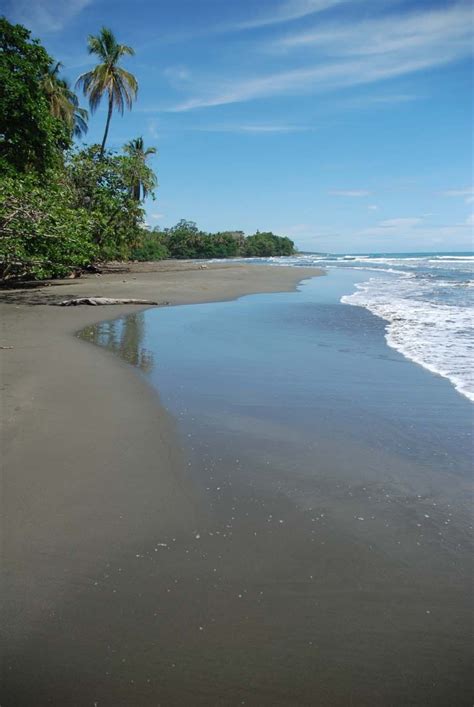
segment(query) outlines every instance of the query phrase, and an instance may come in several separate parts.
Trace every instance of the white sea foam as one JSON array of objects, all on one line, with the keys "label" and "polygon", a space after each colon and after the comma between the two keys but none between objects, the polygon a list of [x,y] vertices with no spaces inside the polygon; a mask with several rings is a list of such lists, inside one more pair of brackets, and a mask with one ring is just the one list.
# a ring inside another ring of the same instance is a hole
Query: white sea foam
[{"label": "white sea foam", "polygon": [[432,372],[449,379],[460,393],[474,402],[474,321],[473,308],[469,301],[474,285],[474,255],[470,254],[340,254],[305,254],[287,257],[275,257],[255,260],[278,266],[321,266],[329,271],[343,268],[377,274],[365,283],[357,285],[357,290],[354,294],[343,297],[342,302],[363,307],[387,321],[386,334],[387,343],[408,358]]},{"label": "white sea foam", "polygon": [[[474,323],[472,309],[466,306],[443,303],[432,299],[433,283],[399,274],[395,277],[373,277],[366,282],[357,285],[357,291],[340,299],[344,303],[364,307],[388,322],[386,329],[386,338],[388,345],[397,350],[406,357],[434,373],[449,379],[461,394],[474,401]],[[440,283],[438,285],[455,287],[455,283]]]}]

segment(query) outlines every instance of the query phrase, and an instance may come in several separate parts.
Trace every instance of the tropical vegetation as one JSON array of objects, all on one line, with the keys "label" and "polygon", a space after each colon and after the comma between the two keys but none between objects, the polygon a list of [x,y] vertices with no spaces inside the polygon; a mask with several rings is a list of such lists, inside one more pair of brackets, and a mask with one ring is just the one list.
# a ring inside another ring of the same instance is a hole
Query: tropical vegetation
[{"label": "tropical vegetation", "polygon": [[76,85],[88,100],[90,113],[94,114],[104,98],[107,105],[107,116],[101,145],[79,146],[76,139],[84,137],[88,128],[89,114],[66,78],[62,76],[62,64],[51,57],[38,40],[22,25],[12,24],[3,17],[0,21],[0,280],[56,277],[79,271],[95,263],[110,260],[158,260],[164,258],[207,258],[248,257],[292,254],[294,247],[292,241],[269,233],[257,233],[246,238],[242,232],[207,233],[199,230],[195,223],[182,220],[173,228],[149,230],[145,222],[144,199],[153,197],[158,182],[149,161],[156,153],[156,147],[146,146],[141,136],[130,139],[119,152],[106,148],[113,113],[130,109],[137,96],[138,84],[136,77],[122,66],[123,58],[135,56],[133,48],[118,42],[111,30],[103,27],[98,34],[88,37],[88,50],[98,61],[95,67],[79,76]]},{"label": "tropical vegetation", "polygon": [[88,52],[98,57],[100,61],[93,69],[79,76],[76,83],[76,87],[81,87],[89,100],[90,107],[92,114],[98,108],[103,97],[106,96],[108,107],[105,129],[99,156],[103,156],[114,107],[123,115],[125,105],[130,111],[138,91],[138,83],[135,76],[119,65],[120,60],[126,56],[133,56],[135,52],[132,47],[117,42],[115,37],[110,29],[103,27],[97,36],[90,35],[88,39]]},{"label": "tropical vegetation", "polygon": [[138,248],[132,252],[133,259],[142,260],[153,260],[165,257],[180,259],[205,259],[239,257],[243,258],[252,257],[265,257],[290,255],[295,252],[294,243],[288,237],[281,237],[269,232],[262,233],[258,232],[253,235],[246,237],[241,231],[210,233],[199,230],[194,222],[183,220],[171,228],[149,232]]}]

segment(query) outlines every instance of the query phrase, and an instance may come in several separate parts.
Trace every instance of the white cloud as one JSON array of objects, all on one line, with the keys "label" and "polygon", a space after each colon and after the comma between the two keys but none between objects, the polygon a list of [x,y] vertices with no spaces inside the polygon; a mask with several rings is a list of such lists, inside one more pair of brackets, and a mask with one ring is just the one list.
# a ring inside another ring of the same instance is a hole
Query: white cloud
[{"label": "white cloud", "polygon": [[373,204],[369,205],[367,206],[369,207],[367,207],[369,211],[376,211],[378,210],[378,206]]},{"label": "white cloud", "polygon": [[378,227],[383,229],[387,229],[412,228],[422,223],[423,219],[418,217],[401,217],[399,218],[395,218],[382,221],[378,223]]},{"label": "white cloud", "polygon": [[466,225],[470,226],[474,226],[474,213],[473,213],[469,215],[466,220]]},{"label": "white cloud", "polygon": [[448,197],[460,197],[464,198],[466,204],[474,203],[474,186],[473,186],[462,189],[453,189],[442,192],[442,195]]},{"label": "white cloud", "polygon": [[471,14],[469,5],[464,2],[447,8],[421,11],[407,15],[388,14],[381,19],[322,26],[315,31],[295,34],[280,40],[278,46],[288,50],[303,49],[307,60],[303,65],[300,56],[296,58],[297,67],[258,76],[253,73],[249,76],[208,77],[197,82],[198,94],[171,109],[179,112],[252,100],[271,96],[310,93],[378,82],[443,65],[461,58],[471,53]]},{"label": "white cloud", "polygon": [[9,18],[12,21],[24,24],[34,33],[45,32],[54,32],[60,30],[86,7],[91,4],[94,0],[9,0],[5,13]]},{"label": "white cloud", "polygon": [[332,196],[350,197],[357,198],[361,198],[369,196],[372,193],[368,191],[360,189],[337,189],[335,190],[331,190],[327,193]]},{"label": "white cloud", "polygon": [[276,134],[307,131],[314,130],[313,126],[308,126],[293,124],[244,124],[237,124],[201,126],[193,128],[198,131],[209,132],[223,132],[249,134]]},{"label": "white cloud", "polygon": [[365,20],[344,25],[331,23],[324,27],[318,26],[313,30],[300,32],[285,36],[272,45],[278,48],[292,49],[304,47],[322,50],[329,54],[354,56],[359,55],[395,54],[444,48],[451,50],[458,49],[469,50],[472,18],[472,10],[468,2],[461,2],[439,9],[427,9],[403,15],[388,14],[382,18]]},{"label": "white cloud", "polygon": [[302,18],[331,8],[342,3],[345,0],[286,0],[270,13],[261,17],[239,23],[229,26],[229,29],[250,29],[283,23]]},{"label": "white cloud", "polygon": [[164,218],[164,214],[160,213],[152,213],[151,215],[150,213],[150,218],[154,220],[159,220],[163,218]]}]

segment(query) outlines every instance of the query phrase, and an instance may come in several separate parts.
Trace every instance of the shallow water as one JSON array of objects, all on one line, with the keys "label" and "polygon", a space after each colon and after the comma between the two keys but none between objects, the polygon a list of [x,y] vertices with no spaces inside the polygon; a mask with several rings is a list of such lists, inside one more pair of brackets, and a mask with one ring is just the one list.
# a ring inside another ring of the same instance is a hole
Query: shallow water
[{"label": "shallow water", "polygon": [[386,321],[386,340],[390,346],[429,370],[448,378],[459,392],[474,402],[474,254],[467,253],[401,253],[354,255],[311,254],[261,259],[257,261],[280,266],[298,267],[312,265],[325,267],[330,271],[348,269],[366,273],[365,281],[356,283],[356,292],[345,293],[342,298],[343,303],[364,307]]},{"label": "shallow water", "polygon": [[314,440],[350,440],[413,460],[429,467],[431,473],[469,475],[471,469],[473,409],[471,403],[453,389],[450,382],[412,363],[386,344],[384,322],[364,309],[340,305],[341,297],[366,279],[366,274],[347,271],[332,271],[329,276],[304,283],[299,292],[244,297],[237,301],[159,309],[98,325],[88,333],[97,343],[114,348],[131,363],[139,367],[159,391],[164,404],[180,421],[187,434],[203,434],[204,428],[219,430],[242,428],[258,422],[268,428],[272,423],[285,429],[281,434]]},{"label": "shallow water", "polygon": [[[143,685],[142,704],[222,704],[271,705],[470,704],[472,550],[471,541],[472,404],[445,379],[429,372],[386,345],[384,321],[363,308],[344,306],[341,297],[367,278],[366,273],[345,270],[303,283],[298,292],[244,297],[237,301],[151,310],[86,329],[83,337],[110,348],[138,368],[159,391],[161,401],[177,421],[188,465],[184,490],[201,498],[202,520],[191,536],[159,538],[167,550],[159,555],[153,538],[136,555],[144,559],[126,590],[129,625],[119,638],[130,651],[140,637],[145,653],[132,670],[134,686]],[[178,675],[164,666],[150,694],[148,676],[157,662],[186,668]],[[147,617],[156,604],[167,608],[152,625]],[[146,617],[136,626],[135,615]]]}]

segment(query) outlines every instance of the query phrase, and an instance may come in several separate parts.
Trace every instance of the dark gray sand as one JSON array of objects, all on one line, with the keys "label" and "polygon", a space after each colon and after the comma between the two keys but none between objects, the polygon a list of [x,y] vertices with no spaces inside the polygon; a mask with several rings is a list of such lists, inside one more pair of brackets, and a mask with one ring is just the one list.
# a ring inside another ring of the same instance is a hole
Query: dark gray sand
[{"label": "dark gray sand", "polygon": [[[244,300],[219,315],[218,307],[169,311],[140,350],[129,346],[140,332],[140,314],[114,347],[156,380],[164,403],[173,415],[166,414],[145,378],[106,352],[69,337],[67,330],[104,317],[104,310],[68,311],[21,307],[5,341],[23,347],[4,382],[10,385],[5,492],[6,642],[2,707],[30,705],[166,706],[193,705],[470,705],[471,601],[470,597],[469,490],[465,449],[444,424],[439,406],[460,423],[467,409],[448,384],[383,349],[383,324],[364,311],[342,306],[338,327],[328,325],[327,309],[303,305],[302,319],[314,322],[320,335],[314,355],[320,399],[315,400],[301,359],[284,370],[285,353],[293,355],[281,318],[290,315],[291,343],[301,337],[289,297],[264,300],[260,310]],[[195,283],[209,288],[203,298],[232,298],[241,270],[192,273]],[[273,290],[291,288],[307,272],[274,268]],[[240,329],[235,360],[226,345],[227,330]],[[181,275],[175,276],[175,301],[186,301]],[[369,331],[359,352],[354,322]],[[255,291],[262,280],[260,267],[254,281],[249,272],[248,291]],[[270,340],[274,311],[281,337]],[[265,375],[268,350],[273,348],[274,367]],[[341,375],[336,383],[323,374],[332,368]],[[397,423],[404,405],[406,422]]]},{"label": "dark gray sand", "polygon": [[[88,323],[134,311],[135,307],[93,308],[54,308],[48,303],[75,296],[141,297],[176,303],[229,299],[251,292],[293,289],[301,279],[319,273],[311,268],[301,271],[221,265],[202,270],[195,264],[163,264],[148,271],[91,277],[38,290],[2,292],[1,376],[2,380],[2,685],[0,703],[3,707],[26,705],[158,704],[156,680],[143,696],[132,687],[140,681],[127,673],[151,646],[145,631],[156,628],[149,602],[156,608],[158,589],[147,572],[141,578],[136,555],[150,541],[154,547],[164,533],[187,533],[207,511],[183,476],[184,463],[171,418],[162,409],[154,392],[124,363],[74,337],[74,333]],[[128,592],[115,586],[105,591],[111,566],[128,584]],[[120,644],[119,672],[106,668]],[[140,609],[131,598],[139,594],[144,598]],[[142,626],[137,611],[147,618]],[[156,663],[155,678],[161,670]]]}]

